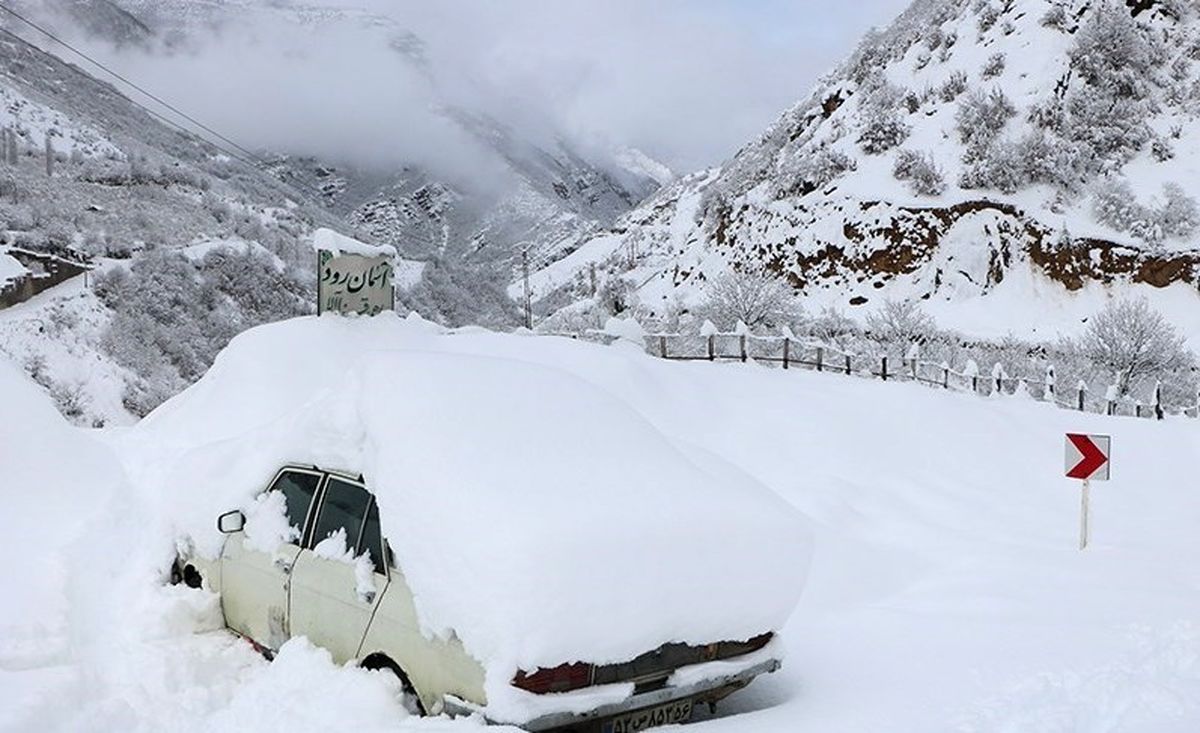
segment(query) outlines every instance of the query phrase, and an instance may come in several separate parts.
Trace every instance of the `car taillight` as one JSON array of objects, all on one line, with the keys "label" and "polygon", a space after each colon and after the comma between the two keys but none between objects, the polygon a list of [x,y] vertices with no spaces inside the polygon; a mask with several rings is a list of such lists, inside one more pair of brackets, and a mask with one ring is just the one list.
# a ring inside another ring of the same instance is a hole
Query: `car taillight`
[{"label": "car taillight", "polygon": [[769,632],[742,642],[721,642],[716,656],[720,659],[725,659],[750,653],[761,649],[766,646],[773,637],[773,633]]},{"label": "car taillight", "polygon": [[569,691],[591,686],[594,673],[594,665],[583,663],[571,663],[552,668],[540,668],[531,674],[520,670],[513,679],[512,684],[521,689],[537,694]]}]

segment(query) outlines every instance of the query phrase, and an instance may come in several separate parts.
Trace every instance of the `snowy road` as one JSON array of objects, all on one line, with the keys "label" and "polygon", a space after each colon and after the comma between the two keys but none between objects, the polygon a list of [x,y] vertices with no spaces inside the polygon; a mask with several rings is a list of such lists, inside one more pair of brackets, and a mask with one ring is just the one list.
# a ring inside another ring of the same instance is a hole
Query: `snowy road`
[{"label": "snowy road", "polygon": [[[623,346],[603,347],[556,339],[466,333],[439,340],[440,349],[536,362],[574,373],[615,395],[696,454],[713,454],[769,486],[811,518],[817,529],[816,555],[808,588],[784,635],[789,653],[783,670],[729,699],[714,720],[700,713],[694,731],[895,731],[1182,732],[1200,729],[1200,495],[1190,487],[1200,423],[1182,418],[1159,423],[1070,413],[1016,398],[984,399],[918,387],[738,365],[664,364]],[[152,577],[122,572],[127,559],[162,552],[157,539],[138,534],[143,520],[161,509],[150,498],[125,496],[104,436],[67,428],[21,378],[0,370],[0,399],[15,418],[0,425],[6,467],[17,465],[10,495],[21,519],[0,548],[0,580],[6,594],[0,615],[0,730],[313,730],[332,724],[363,730],[462,730],[474,721],[403,720],[379,677],[324,662],[321,653],[296,641],[271,665],[216,628],[211,597],[156,585]],[[1111,433],[1115,447],[1112,481],[1093,486],[1093,547],[1077,551],[1079,489],[1061,475],[1063,432]]]}]

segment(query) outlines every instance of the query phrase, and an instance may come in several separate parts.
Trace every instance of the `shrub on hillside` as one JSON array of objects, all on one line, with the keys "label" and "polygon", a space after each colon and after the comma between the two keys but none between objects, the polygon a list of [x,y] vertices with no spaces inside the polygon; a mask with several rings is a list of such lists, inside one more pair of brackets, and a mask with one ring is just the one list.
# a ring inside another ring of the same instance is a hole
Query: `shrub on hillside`
[{"label": "shrub on hillside", "polygon": [[898,152],[893,169],[893,174],[896,179],[908,182],[910,190],[917,195],[930,196],[936,196],[941,194],[945,191],[946,185],[943,172],[928,154],[906,149]]},{"label": "shrub on hillside", "polygon": [[1002,74],[1006,66],[1006,56],[1003,52],[998,52],[989,57],[981,71],[981,75],[984,80],[994,79]]},{"label": "shrub on hillside", "polygon": [[900,145],[906,140],[911,132],[911,127],[901,119],[896,110],[871,107],[865,111],[862,127],[858,141],[866,153],[874,155],[882,153]]},{"label": "shrub on hillside", "polygon": [[968,77],[964,72],[958,71],[951,75],[942,85],[938,91],[939,98],[944,102],[948,103],[953,101],[968,89]]},{"label": "shrub on hillside", "polygon": [[956,127],[961,141],[966,147],[965,161],[969,162],[981,154],[1016,113],[1015,106],[999,88],[987,93],[977,90],[972,91],[960,101],[956,114]]},{"label": "shrub on hillside", "polygon": [[797,165],[794,181],[788,192],[804,194],[823,188],[836,179],[848,172],[856,170],[857,164],[853,158],[840,151],[822,147],[813,153],[803,157]]},{"label": "shrub on hillside", "polygon": [[1161,203],[1155,208],[1140,202],[1127,181],[1119,178],[1104,178],[1093,185],[1093,212],[1098,221],[1119,231],[1127,233],[1150,244],[1159,244],[1166,238],[1185,239],[1193,235],[1200,226],[1200,206],[1177,183],[1164,184]]}]

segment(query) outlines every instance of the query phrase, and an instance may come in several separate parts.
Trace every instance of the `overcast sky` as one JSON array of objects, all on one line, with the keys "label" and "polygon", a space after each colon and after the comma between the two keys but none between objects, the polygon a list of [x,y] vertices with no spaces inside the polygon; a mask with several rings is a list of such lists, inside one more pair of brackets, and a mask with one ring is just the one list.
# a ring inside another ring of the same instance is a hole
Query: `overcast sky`
[{"label": "overcast sky", "polygon": [[638,147],[682,173],[720,163],[811,90],[817,78],[846,56],[870,27],[888,24],[911,0],[503,0],[324,0],[325,4],[352,6],[388,15],[424,40],[431,73],[414,71],[381,42],[365,43],[360,29],[322,27],[319,32],[269,20],[228,25],[223,33],[168,59],[108,51],[104,57],[127,74],[246,145],[381,162],[415,160],[465,171],[473,165],[470,144],[430,110],[448,103],[494,114],[529,134],[563,134],[601,148]]},{"label": "overcast sky", "polygon": [[466,71],[481,83],[475,92],[510,96],[512,110],[540,115],[575,133],[640,147],[683,172],[719,163],[810,91],[817,78],[846,56],[871,26],[887,24],[912,0],[596,0],[588,3],[521,0],[493,3],[452,0],[439,4],[445,15],[410,14],[443,67]]}]

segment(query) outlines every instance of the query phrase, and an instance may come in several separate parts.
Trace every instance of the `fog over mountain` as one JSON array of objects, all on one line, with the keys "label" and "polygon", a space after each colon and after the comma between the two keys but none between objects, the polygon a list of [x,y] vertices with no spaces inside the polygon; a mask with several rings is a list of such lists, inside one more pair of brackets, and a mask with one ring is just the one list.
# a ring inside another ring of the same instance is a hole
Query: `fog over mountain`
[{"label": "fog over mountain", "polygon": [[[461,173],[469,143],[434,112],[453,105],[486,114],[541,142],[558,135],[602,152],[633,146],[683,172],[720,162],[797,98],[871,26],[886,22],[906,4],[900,0],[870,0],[849,10],[822,3],[736,3],[668,1],[649,5],[628,0],[593,4],[516,2],[499,4],[464,0],[432,3],[355,0],[257,2],[250,0],[26,0],[46,17],[56,6],[86,7],[86,12],[60,12],[56,27],[133,79],[239,141],[294,153],[351,156],[355,162],[434,160],[450,173]],[[142,43],[128,43],[138,31],[120,28],[117,47],[98,39],[96,15],[101,4],[123,10],[153,31]]]}]

